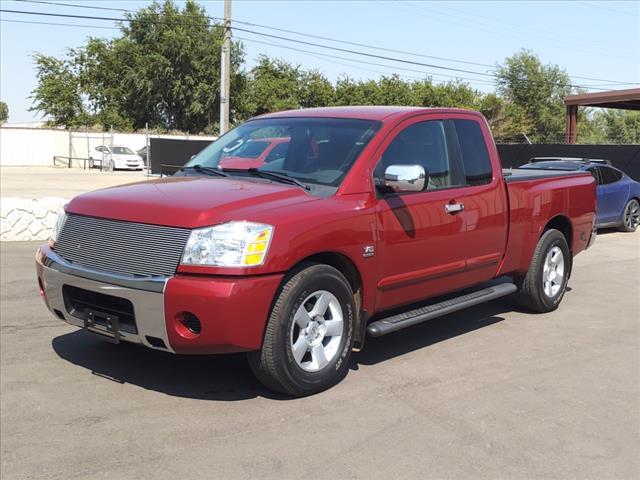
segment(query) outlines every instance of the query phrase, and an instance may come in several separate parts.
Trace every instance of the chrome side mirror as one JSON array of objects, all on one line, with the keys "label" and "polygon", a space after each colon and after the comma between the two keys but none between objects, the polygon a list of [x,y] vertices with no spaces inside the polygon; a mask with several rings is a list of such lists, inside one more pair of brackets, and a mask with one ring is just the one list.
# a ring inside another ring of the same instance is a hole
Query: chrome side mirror
[{"label": "chrome side mirror", "polygon": [[425,190],[427,176],[424,168],[419,165],[391,165],[386,168],[384,182],[385,186],[397,193],[402,192],[416,192]]}]

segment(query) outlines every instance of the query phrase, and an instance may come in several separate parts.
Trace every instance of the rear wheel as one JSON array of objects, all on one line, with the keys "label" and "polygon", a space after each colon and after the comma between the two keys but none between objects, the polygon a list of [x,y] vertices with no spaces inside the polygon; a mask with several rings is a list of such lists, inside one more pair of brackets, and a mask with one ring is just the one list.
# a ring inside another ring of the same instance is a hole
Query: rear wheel
[{"label": "rear wheel", "polygon": [[554,229],[548,229],[542,236],[537,245],[527,274],[519,282],[518,300],[520,305],[532,311],[541,313],[553,311],[558,307],[564,295],[569,276],[571,265],[571,256],[566,239],[562,233]]},{"label": "rear wheel", "polygon": [[623,222],[621,226],[620,225],[620,230],[627,232],[633,232],[637,229],[640,222],[640,204],[637,199],[632,199],[625,205],[623,217]]},{"label": "rear wheel", "polygon": [[248,353],[249,363],[256,377],[266,386],[274,390],[297,396],[309,395],[327,389],[340,381],[346,373],[353,342],[354,314],[355,308],[351,287],[343,275],[333,267],[317,264],[308,266],[289,278],[285,283],[273,307],[268,321],[262,351]]}]

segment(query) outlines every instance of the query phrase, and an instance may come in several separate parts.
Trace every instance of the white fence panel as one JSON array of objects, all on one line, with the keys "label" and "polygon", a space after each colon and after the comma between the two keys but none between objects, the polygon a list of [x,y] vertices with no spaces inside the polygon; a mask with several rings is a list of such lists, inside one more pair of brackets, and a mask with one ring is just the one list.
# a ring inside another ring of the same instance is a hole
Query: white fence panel
[{"label": "white fence panel", "polygon": [[[0,130],[0,166],[53,166],[53,156],[80,158],[100,158],[100,154],[94,150],[101,145],[119,145],[128,147],[134,151],[138,151],[146,145],[147,137],[145,133],[88,132],[38,128],[10,127],[3,126]],[[216,136],[180,135],[150,135],[149,138],[168,138],[180,140],[216,140]],[[80,167],[84,165],[83,161],[74,160],[71,166]]]},{"label": "white fence panel", "polygon": [[52,166],[54,155],[68,156],[68,132],[63,130],[19,128],[1,127],[0,132],[0,166]]}]

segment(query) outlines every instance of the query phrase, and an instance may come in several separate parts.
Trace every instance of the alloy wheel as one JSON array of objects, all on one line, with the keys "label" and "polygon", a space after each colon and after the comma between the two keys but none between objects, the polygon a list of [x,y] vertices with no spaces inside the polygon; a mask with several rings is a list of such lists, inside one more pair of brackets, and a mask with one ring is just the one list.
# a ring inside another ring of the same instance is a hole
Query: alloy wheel
[{"label": "alloy wheel", "polygon": [[343,310],[338,300],[330,291],[320,290],[311,294],[304,300],[295,313],[290,332],[290,348],[296,363],[304,370],[308,372],[317,372],[327,366],[338,354],[344,329]]},{"label": "alloy wheel", "polygon": [[637,200],[634,199],[629,202],[625,208],[624,219],[625,226],[630,230],[635,230],[640,223],[640,205]]},{"label": "alloy wheel", "polygon": [[543,291],[547,297],[552,298],[556,296],[562,287],[563,281],[564,280],[565,266],[564,257],[562,251],[558,246],[554,246],[547,254],[544,261],[542,277]]}]

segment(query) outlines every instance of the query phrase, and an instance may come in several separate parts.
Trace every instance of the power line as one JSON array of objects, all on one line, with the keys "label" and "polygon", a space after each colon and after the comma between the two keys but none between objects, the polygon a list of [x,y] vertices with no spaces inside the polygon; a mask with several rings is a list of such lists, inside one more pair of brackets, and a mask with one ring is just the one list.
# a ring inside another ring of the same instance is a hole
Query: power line
[{"label": "power line", "polygon": [[[409,7],[416,10],[408,10],[412,13],[423,17],[432,20],[434,16],[439,16],[447,21],[447,22],[476,30],[481,30],[490,34],[499,36],[504,38],[509,37],[513,37],[518,38],[524,41],[531,41],[532,35],[521,32],[518,28],[500,23],[498,28],[484,23],[480,23],[476,20],[476,16],[471,16],[464,12],[453,17],[450,12],[439,10],[430,3],[428,13],[419,6],[403,0],[395,0],[394,5],[401,8],[405,8]],[[613,52],[599,48],[584,48],[583,42],[578,43],[574,40],[571,48],[577,51],[590,54],[596,53],[600,55],[605,54],[615,56],[619,58],[630,58],[631,52]],[[546,36],[538,36],[537,41],[541,41],[550,45],[559,46],[566,49],[569,46],[567,40],[562,40],[560,44],[558,39],[549,38]],[[469,19],[460,18],[459,15],[465,16]],[[509,28],[513,32],[506,32]]]},{"label": "power line", "polygon": [[636,15],[632,14],[631,11],[627,12],[599,4],[595,4],[583,1],[579,1],[575,3],[577,3],[581,5],[586,6],[590,8],[594,8],[616,13],[626,16],[637,16],[638,10],[636,10]]},{"label": "power line", "polygon": [[9,19],[0,19],[0,22],[4,22],[26,24],[46,25],[53,26],[65,26],[72,27],[89,28],[106,29],[115,30],[119,30],[119,27],[115,27],[92,25],[88,25],[65,23],[51,22],[29,21],[25,20]]},{"label": "power line", "polygon": [[[423,74],[423,77],[403,75],[401,77],[418,80],[424,80],[425,76],[430,76],[445,77],[454,79],[467,80],[469,84],[484,85],[494,85],[494,82],[487,81],[439,73],[427,72],[421,70],[411,69],[378,63],[338,56],[325,54],[269,42],[265,42],[259,40],[235,36],[238,40],[281,48],[308,54],[320,59],[327,59],[331,60],[335,63],[341,64],[334,60],[342,60],[350,62],[376,66],[389,69],[400,70]],[[57,26],[106,29],[115,30],[119,30],[119,27],[114,27],[53,22],[46,22],[10,19],[0,19],[0,22]],[[363,68],[356,65],[341,63],[345,66],[363,70],[379,74],[386,74],[378,70]]]},{"label": "power line", "polygon": [[38,4],[69,7],[76,8],[84,8],[98,10],[108,11],[112,11],[131,12],[131,10],[116,8],[97,6],[93,5],[93,6],[77,4],[58,2],[52,2],[41,0],[13,0],[17,2]]},{"label": "power line", "polygon": [[[452,79],[464,80],[471,85],[495,85],[495,82],[481,80],[473,78],[430,72],[378,63],[345,57],[325,54],[275,43],[267,42],[249,38],[236,36],[235,38],[239,40],[295,51],[311,55],[320,59],[328,59],[345,66],[379,74],[387,74],[378,70],[363,68],[355,65],[336,62],[336,60],[342,60],[355,63],[376,66],[389,69],[398,70],[422,74],[422,77],[402,75],[402,77],[418,80],[424,80],[425,76],[446,77]],[[53,22],[47,22],[7,19],[0,19],[0,21],[14,23],[74,27],[119,30],[119,27],[111,27],[95,25],[88,25]]]},{"label": "power line", "polygon": [[[425,67],[454,72],[471,74],[491,78],[495,78],[494,74],[450,67],[380,55],[348,49],[309,42],[303,40],[295,39],[237,27],[234,27],[235,30],[294,43],[357,55],[388,61]],[[0,9],[0,12],[56,17],[99,20],[105,21],[124,22],[136,22],[158,24],[186,26],[184,22],[172,22],[153,20],[123,18],[103,17],[94,16],[41,12]],[[586,85],[562,84],[558,83],[557,86],[563,87],[588,88],[602,90],[602,88]]]},{"label": "power line", "polygon": [[[496,65],[437,56],[422,54],[408,51],[368,45],[361,43],[344,40],[286,29],[250,22],[239,20],[233,20],[234,23],[272,30],[317,39],[354,46],[418,57],[435,59],[452,63],[456,63],[495,68]],[[72,4],[63,2],[59,2],[39,0],[13,0],[25,3],[30,3],[91,9],[100,10],[106,10],[128,12],[135,12],[132,10],[117,8],[111,8],[92,5]],[[623,85],[638,85],[638,83],[569,75],[574,79],[604,82],[614,85],[618,84]],[[397,1],[396,4],[401,3],[416,8],[420,8],[406,1]],[[222,21],[222,17],[207,16],[210,20]],[[480,74],[468,71],[463,71],[462,73]],[[180,14],[186,17],[195,16],[188,14]],[[124,21],[118,19],[113,21]],[[481,74],[487,76],[492,74]],[[236,27],[235,30],[242,30]],[[258,34],[269,35],[262,33],[256,33]],[[292,38],[287,41],[294,41]],[[583,87],[577,84],[576,87]]]},{"label": "power line", "polygon": [[[494,78],[493,74],[431,64],[410,60],[406,60],[369,53],[346,49],[339,47],[334,47],[281,36],[237,27],[234,27],[235,30],[281,40],[332,50],[390,61],[410,64],[458,72],[484,76]],[[121,22],[128,22],[137,21],[145,23],[152,23],[175,24],[175,22],[153,21],[149,21],[141,19],[129,19],[93,16],[43,12],[24,11],[0,9],[1,12],[31,15],[51,16],[55,17],[85,19]],[[184,25],[184,23],[178,23],[178,25]]]},{"label": "power line", "polygon": [[[237,39],[265,45],[273,46],[285,49],[313,55],[317,55],[331,59],[336,59],[354,62],[386,68],[402,70],[416,73],[420,73],[426,76],[432,75],[437,76],[442,76],[457,79],[468,80],[488,85],[494,85],[494,82],[452,75],[448,75],[440,73],[426,72],[421,70],[411,69],[389,65],[361,60],[345,57],[325,54],[283,45],[249,38],[236,36]],[[411,77],[417,79],[424,79],[424,77]],[[380,71],[371,70],[377,73],[385,73]]]}]

